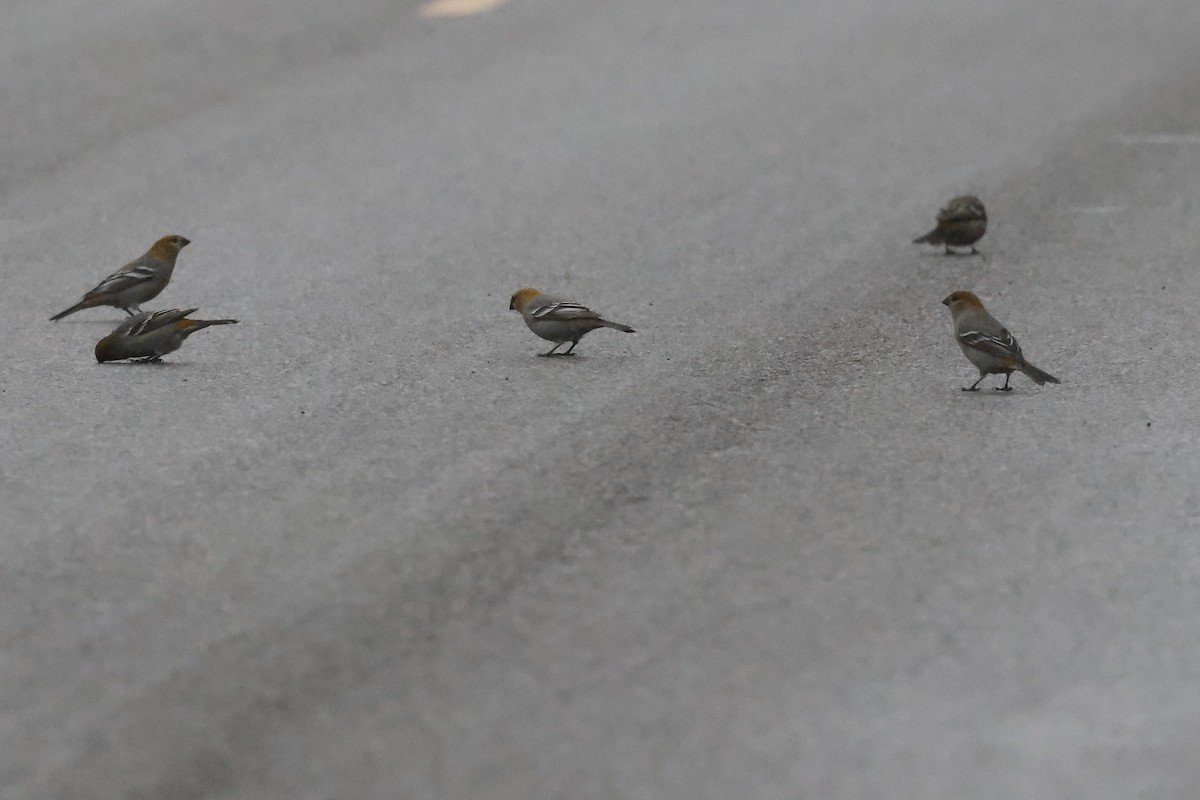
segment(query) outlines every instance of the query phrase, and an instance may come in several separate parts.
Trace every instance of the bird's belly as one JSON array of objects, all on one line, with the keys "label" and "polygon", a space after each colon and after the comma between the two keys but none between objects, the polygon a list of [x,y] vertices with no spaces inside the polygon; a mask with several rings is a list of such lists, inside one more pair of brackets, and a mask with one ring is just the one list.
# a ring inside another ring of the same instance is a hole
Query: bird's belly
[{"label": "bird's belly", "polygon": [[952,246],[969,246],[978,241],[984,234],[986,230],[986,221],[968,221],[956,222],[946,227],[945,242]]},{"label": "bird's belly", "polygon": [[1004,371],[1010,369],[1004,367],[1000,359],[990,354],[975,348],[960,346],[964,354],[971,363],[982,373],[988,373]]},{"label": "bird's belly", "polygon": [[532,331],[540,337],[553,342],[563,342],[577,338],[581,333],[586,331],[586,327],[575,321],[537,321],[530,326]]}]

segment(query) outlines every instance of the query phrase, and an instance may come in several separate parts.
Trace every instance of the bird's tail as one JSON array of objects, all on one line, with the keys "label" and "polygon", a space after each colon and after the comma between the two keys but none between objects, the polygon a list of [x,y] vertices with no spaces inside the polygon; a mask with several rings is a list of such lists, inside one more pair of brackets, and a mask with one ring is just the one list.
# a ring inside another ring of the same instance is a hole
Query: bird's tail
[{"label": "bird's tail", "polygon": [[1059,384],[1061,380],[1032,365],[1026,363],[1022,365],[1022,371],[1029,377],[1039,385],[1043,385],[1047,383]]},{"label": "bird's tail", "polygon": [[628,333],[635,333],[636,331],[632,328],[623,324],[622,324],[602,319],[598,321],[604,326]]},{"label": "bird's tail", "polygon": [[51,317],[49,321],[57,321],[76,312],[92,307],[97,304],[87,299],[85,299],[73,306]]},{"label": "bird's tail", "polygon": [[937,244],[943,243],[944,238],[939,228],[935,228],[926,234],[913,240],[914,244],[924,243]]},{"label": "bird's tail", "polygon": [[204,328],[216,325],[236,324],[239,321],[232,319],[208,320],[182,319],[177,324],[189,335]]}]

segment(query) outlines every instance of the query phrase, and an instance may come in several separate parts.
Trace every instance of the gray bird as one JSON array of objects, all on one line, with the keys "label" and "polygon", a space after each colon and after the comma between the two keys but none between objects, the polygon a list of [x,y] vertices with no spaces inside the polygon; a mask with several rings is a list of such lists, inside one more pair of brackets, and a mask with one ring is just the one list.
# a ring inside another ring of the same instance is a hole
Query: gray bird
[{"label": "gray bird", "polygon": [[179,349],[188,336],[197,331],[213,325],[237,324],[237,320],[230,319],[214,320],[193,320],[185,317],[199,309],[193,308],[185,310],[173,309],[141,313],[122,321],[113,331],[98,342],[95,349],[95,355],[98,362],[135,359],[145,362],[160,362],[162,356]]},{"label": "gray bird", "polygon": [[159,239],[146,253],[107,277],[86,294],[79,303],[51,317],[52,322],[84,309],[100,306],[112,306],[123,310],[130,315],[141,312],[140,305],[152,299],[162,292],[170,280],[179,252],[190,243],[190,239],[177,235],[169,235]]},{"label": "gray bird", "polygon": [[949,308],[952,315],[955,339],[966,357],[979,370],[980,378],[969,387],[963,387],[963,391],[977,391],[978,385],[987,374],[1005,374],[1005,385],[995,388],[1001,391],[1012,391],[1009,382],[1012,372],[1019,371],[1024,373],[1040,386],[1046,383],[1060,384],[1059,379],[1028,363],[1015,339],[1002,324],[986,310],[978,296],[968,291],[955,291],[941,302]]},{"label": "gray bird", "polygon": [[941,244],[945,246],[945,254],[951,254],[951,247],[971,247],[970,254],[979,254],[974,244],[981,239],[986,231],[987,223],[986,211],[982,202],[972,194],[953,198],[938,212],[936,227],[928,233],[913,240],[913,243]]},{"label": "gray bird", "polygon": [[[540,293],[536,289],[523,288],[512,294],[509,309],[519,311],[530,330],[541,338],[556,343],[550,351],[540,354],[544,356],[561,355],[571,355],[574,348],[585,334],[593,330],[606,327],[629,333],[635,333],[632,327],[602,319],[599,314],[580,304]],[[565,352],[555,353],[557,349],[568,341],[572,344]]]}]

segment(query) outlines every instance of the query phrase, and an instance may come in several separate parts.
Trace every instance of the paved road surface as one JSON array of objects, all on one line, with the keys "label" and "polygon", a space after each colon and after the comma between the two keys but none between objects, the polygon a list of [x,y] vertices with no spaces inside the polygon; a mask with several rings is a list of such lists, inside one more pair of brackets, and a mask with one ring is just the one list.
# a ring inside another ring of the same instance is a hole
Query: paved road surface
[{"label": "paved road surface", "polygon": [[[0,390],[0,797],[109,800],[848,798],[1189,798],[1200,783],[1200,500],[1195,347],[1200,270],[1200,64],[1194,59],[1200,4],[1101,2],[516,0],[481,16],[428,21],[409,2],[21,0],[0,10],[5,134],[0,146],[0,308],[7,336]],[[191,305],[242,324],[203,333],[161,367],[95,365],[90,348],[120,314],[93,310],[52,325],[45,319],[167,231],[193,238],[157,307]],[[1062,386],[963,395],[973,371],[951,343],[941,297],[957,287],[977,290]],[[547,360],[506,301],[523,284],[571,295],[640,330],[591,334],[574,359]],[[984,196],[993,220],[981,259],[949,259],[911,245],[943,199],[967,190]]]}]

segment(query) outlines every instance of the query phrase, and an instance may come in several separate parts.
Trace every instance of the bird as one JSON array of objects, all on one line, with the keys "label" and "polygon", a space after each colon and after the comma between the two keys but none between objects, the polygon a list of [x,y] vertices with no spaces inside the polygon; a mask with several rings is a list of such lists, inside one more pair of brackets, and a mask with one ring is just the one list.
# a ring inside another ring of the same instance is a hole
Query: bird
[{"label": "bird", "polygon": [[953,321],[954,336],[963,353],[979,371],[980,378],[969,387],[962,387],[963,391],[978,391],[978,385],[987,374],[1005,374],[1004,387],[994,387],[1000,391],[1011,391],[1009,384],[1012,372],[1019,371],[1024,373],[1040,386],[1048,383],[1059,384],[1061,380],[1027,362],[1019,345],[1009,331],[987,311],[978,296],[971,292],[959,290],[950,294],[941,302],[949,308]]},{"label": "bird", "polygon": [[238,320],[231,319],[209,320],[187,319],[198,308],[184,309],[172,309],[141,313],[125,319],[108,335],[102,338],[95,347],[95,355],[98,362],[125,360],[136,360],[147,363],[160,362],[163,355],[179,349],[186,338],[195,332],[214,325],[236,324]]},{"label": "bird", "polygon": [[56,321],[81,310],[98,306],[112,306],[123,310],[130,316],[141,312],[141,304],[152,299],[162,292],[170,280],[179,252],[191,242],[188,238],[173,234],[160,238],[141,256],[107,277],[85,294],[79,303],[51,317],[50,321]]},{"label": "bird", "polygon": [[[593,330],[606,327],[633,334],[634,329],[626,325],[603,319],[599,314],[581,304],[541,293],[535,289],[526,287],[518,290],[511,297],[509,309],[519,311],[531,331],[538,336],[556,345],[541,356],[569,356],[584,335]],[[568,341],[572,344],[565,352],[555,352]]]},{"label": "bird", "polygon": [[987,219],[985,207],[978,197],[971,194],[952,198],[938,213],[936,227],[928,233],[913,240],[914,243],[944,244],[947,256],[951,253],[951,247],[970,247],[972,255],[979,254],[974,244],[981,239],[986,231]]}]

